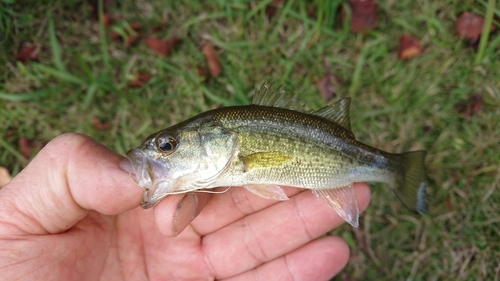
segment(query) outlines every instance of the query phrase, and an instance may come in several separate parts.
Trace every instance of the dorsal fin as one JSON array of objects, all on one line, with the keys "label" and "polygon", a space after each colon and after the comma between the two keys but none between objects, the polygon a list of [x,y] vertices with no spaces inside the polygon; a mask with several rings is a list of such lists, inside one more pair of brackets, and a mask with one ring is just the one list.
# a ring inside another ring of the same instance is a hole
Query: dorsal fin
[{"label": "dorsal fin", "polygon": [[264,83],[260,88],[255,94],[252,100],[252,104],[257,105],[275,107],[283,108],[297,111],[302,112],[306,112],[305,108],[302,102],[297,99],[294,95],[290,94],[283,90],[281,86],[273,88],[274,83]]},{"label": "dorsal fin", "polygon": [[351,99],[349,98],[344,98],[339,100],[333,104],[329,106],[324,107],[313,113],[315,115],[319,116],[336,123],[351,132],[351,128],[349,114],[349,107]]}]

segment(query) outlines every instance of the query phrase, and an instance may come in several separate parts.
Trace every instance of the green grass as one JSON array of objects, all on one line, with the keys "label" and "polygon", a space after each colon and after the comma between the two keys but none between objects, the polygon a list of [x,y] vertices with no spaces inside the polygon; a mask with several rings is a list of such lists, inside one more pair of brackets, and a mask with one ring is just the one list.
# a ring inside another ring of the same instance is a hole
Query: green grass
[{"label": "green grass", "polygon": [[[244,1],[213,1],[201,4],[196,1],[120,1],[120,5],[112,10],[123,22],[140,21],[145,31],[165,18],[165,27],[154,36],[183,38],[182,44],[168,57],[161,59],[140,42],[130,48],[109,39],[106,31],[90,18],[90,13],[82,1],[44,1],[32,6],[4,1],[0,5],[1,62],[0,77],[0,138],[0,164],[15,174],[29,161],[17,152],[17,141],[20,137],[47,141],[64,132],[73,131],[88,134],[120,154],[139,144],[147,135],[208,109],[225,105],[246,104],[254,89],[269,80],[299,94],[311,109],[324,105],[315,83],[324,75],[323,56],[330,71],[336,73],[344,82],[336,97],[352,97],[351,116],[353,130],[359,140],[391,152],[427,149],[427,170],[432,189],[432,209],[429,215],[418,217],[412,216],[386,187],[374,185],[372,203],[362,217],[359,230],[344,226],[332,232],[345,238],[352,247],[351,263],[333,280],[500,280],[500,116],[500,32],[491,33],[479,63],[475,63],[476,51],[454,35],[454,21],[461,12],[470,11],[485,16],[488,2],[453,1],[379,1],[378,28],[366,34],[352,34],[340,15],[324,9],[344,5],[337,1],[318,7],[320,19],[308,18],[307,11],[316,4],[289,0],[270,18],[265,15],[266,2],[260,2],[251,10]],[[208,41],[215,46],[223,69],[220,76],[204,84],[195,67],[206,64],[199,46]],[[420,40],[425,52],[409,61],[397,60],[398,37],[409,33]],[[40,48],[40,62],[23,65],[14,60],[17,49],[25,42],[31,42]],[[483,104],[479,112],[466,120],[455,109],[457,104],[468,102],[475,95],[483,95]],[[154,78],[136,90],[127,86],[137,71],[147,72]],[[92,127],[94,117],[110,124],[110,130],[98,131]],[[493,14],[500,15],[498,7]]]}]

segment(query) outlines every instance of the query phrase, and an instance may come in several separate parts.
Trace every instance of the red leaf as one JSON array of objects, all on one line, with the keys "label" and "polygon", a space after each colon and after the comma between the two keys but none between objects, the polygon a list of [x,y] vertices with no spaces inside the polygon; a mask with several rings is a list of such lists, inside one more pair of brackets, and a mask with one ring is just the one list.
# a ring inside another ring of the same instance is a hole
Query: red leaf
[{"label": "red leaf", "polygon": [[35,47],[33,46],[25,46],[21,48],[16,56],[16,60],[21,62],[24,63],[28,62],[29,61],[38,61],[38,53]]},{"label": "red leaf", "polygon": [[159,24],[155,25],[156,26],[151,27],[151,32],[155,33],[161,30],[165,27],[166,21],[165,19],[162,19]]},{"label": "red leaf", "polygon": [[337,95],[337,88],[343,84],[343,83],[336,74],[331,73],[327,71],[325,71],[323,76],[317,83],[321,95],[325,101],[329,100]]},{"label": "red leaf", "polygon": [[116,18],[113,16],[107,13],[103,13],[102,15],[103,19],[103,25],[106,26],[110,26]]},{"label": "red leaf", "polygon": [[137,31],[139,31],[141,27],[141,24],[138,22],[136,21],[131,23],[130,22],[129,26],[132,30]]},{"label": "red leaf", "polygon": [[221,73],[222,69],[216,54],[212,46],[208,44],[206,44],[202,46],[202,51],[205,57],[210,71],[210,76],[214,77],[218,76]]},{"label": "red leaf", "polygon": [[20,153],[26,158],[30,158],[33,153],[34,152],[42,148],[46,143],[41,141],[35,141],[29,140],[23,137],[21,137],[18,142]]},{"label": "red leaf", "polygon": [[[352,0],[348,2],[351,9],[351,20],[350,24],[352,32],[365,32],[372,29],[376,27],[377,23],[377,17],[378,5],[374,1],[370,0]],[[344,12],[344,18],[345,16],[345,10]]]},{"label": "red leaf", "polygon": [[136,42],[142,37],[142,34],[137,34],[135,35],[128,35],[125,44],[126,47],[130,47],[131,46]]},{"label": "red leaf", "polygon": [[151,75],[147,73],[137,72],[134,80],[130,81],[129,86],[133,88],[136,88],[141,86],[147,82],[151,79]]},{"label": "red leaf", "polygon": [[460,103],[454,106],[455,110],[459,113],[462,118],[466,119],[470,119],[473,115],[478,113],[479,112],[483,102],[483,97],[481,94],[477,94],[469,99],[467,102]]},{"label": "red leaf", "polygon": [[422,48],[418,40],[410,36],[406,35],[400,37],[399,41],[398,58],[402,60],[405,59],[410,59],[415,56],[421,53],[422,52]]},{"label": "red leaf", "polygon": [[181,41],[181,40],[177,38],[169,39],[159,39],[151,37],[148,38],[144,40],[144,42],[149,48],[158,54],[164,56],[168,56],[175,46],[176,47]]},{"label": "red leaf", "polygon": [[266,15],[271,16],[272,16],[276,13],[277,9],[283,5],[284,1],[285,0],[272,0],[271,3],[266,6],[265,11]]},{"label": "red leaf", "polygon": [[93,118],[92,120],[92,124],[94,128],[94,129],[99,130],[108,130],[110,128],[110,124],[108,123],[102,122],[97,118]]},{"label": "red leaf", "polygon": [[[468,12],[465,12],[459,16],[456,21],[455,24],[457,35],[461,38],[469,39],[472,44],[478,41],[481,34],[484,23],[484,18]],[[495,25],[491,25],[490,32],[496,29]]]},{"label": "red leaf", "polygon": [[11,179],[11,177],[9,171],[5,168],[0,166],[0,188],[6,185]]},{"label": "red leaf", "polygon": [[209,77],[208,69],[204,67],[200,66],[197,66],[197,69],[198,73],[203,80],[203,81],[207,81]]}]

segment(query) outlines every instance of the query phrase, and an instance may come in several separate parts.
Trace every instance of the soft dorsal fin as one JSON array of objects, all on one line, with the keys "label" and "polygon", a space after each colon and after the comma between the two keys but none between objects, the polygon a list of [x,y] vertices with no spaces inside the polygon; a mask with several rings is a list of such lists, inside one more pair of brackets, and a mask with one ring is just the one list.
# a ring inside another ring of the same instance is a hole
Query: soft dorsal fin
[{"label": "soft dorsal fin", "polygon": [[297,111],[302,112],[306,112],[304,105],[294,95],[290,94],[283,90],[281,86],[273,88],[274,83],[264,83],[260,88],[255,94],[252,101],[252,104],[257,105],[275,107],[283,108]]},{"label": "soft dorsal fin", "polygon": [[339,100],[333,104],[329,106],[324,107],[313,113],[315,115],[319,116],[336,123],[346,129],[350,132],[352,132],[350,123],[349,112],[349,107],[351,99],[349,98],[344,98]]}]

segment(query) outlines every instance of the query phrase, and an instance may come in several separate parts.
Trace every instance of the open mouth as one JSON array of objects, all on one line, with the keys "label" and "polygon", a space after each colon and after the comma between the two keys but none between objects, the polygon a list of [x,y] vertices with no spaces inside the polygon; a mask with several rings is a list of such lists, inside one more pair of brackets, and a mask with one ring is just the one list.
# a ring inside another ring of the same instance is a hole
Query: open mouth
[{"label": "open mouth", "polygon": [[168,185],[167,174],[167,170],[164,163],[154,160],[147,154],[141,150],[136,148],[131,150],[126,153],[127,158],[120,163],[120,167],[125,171],[130,173],[132,177],[137,184],[144,189],[143,198],[141,203],[141,207],[146,208],[152,207],[168,194],[155,194],[160,185]]}]

